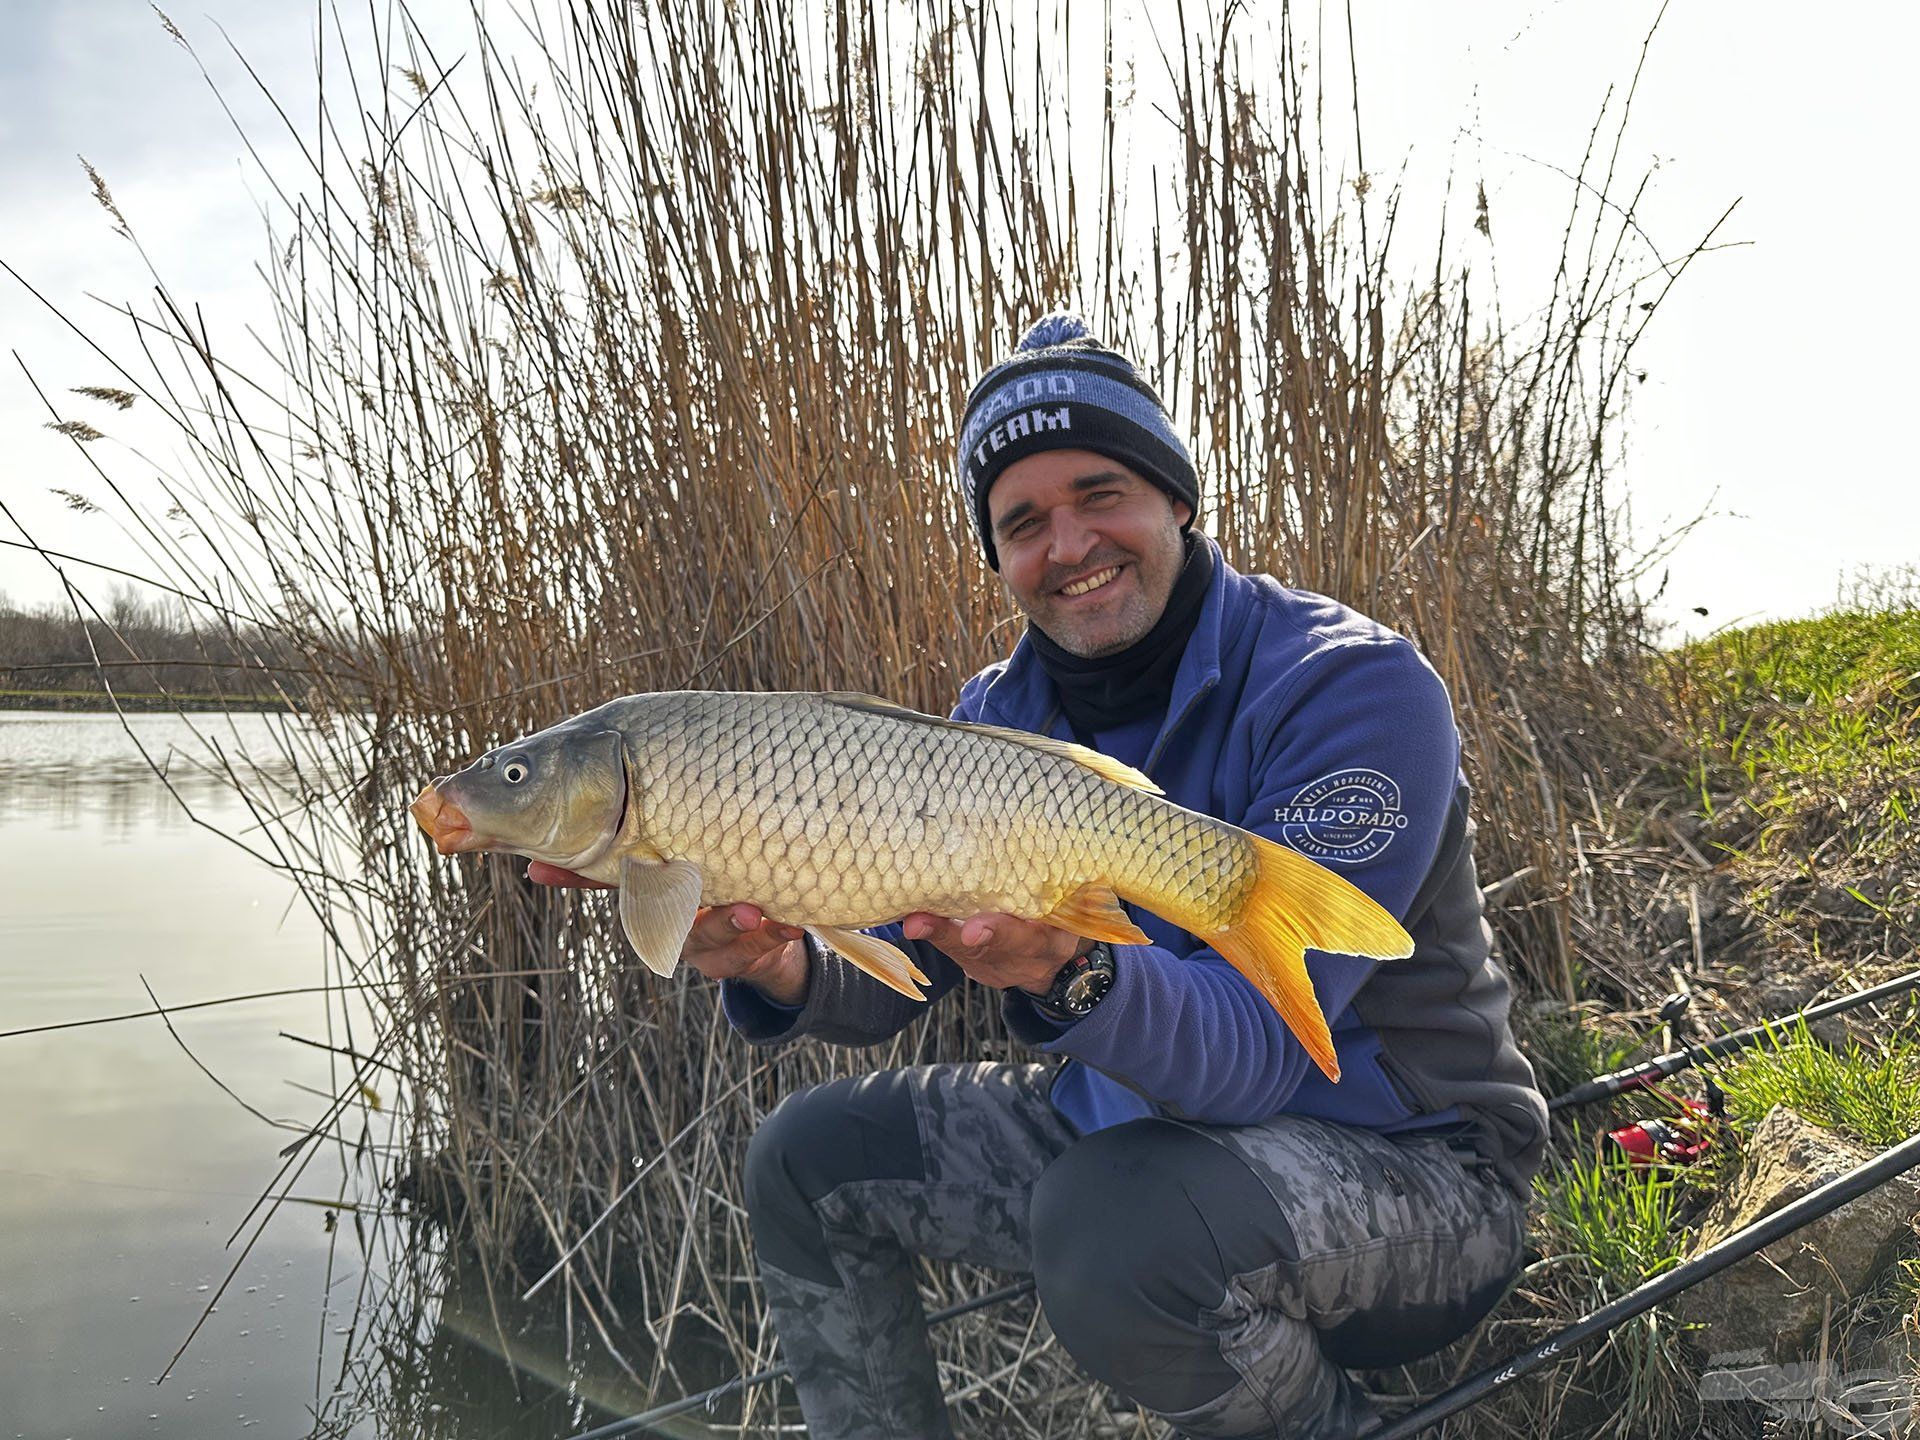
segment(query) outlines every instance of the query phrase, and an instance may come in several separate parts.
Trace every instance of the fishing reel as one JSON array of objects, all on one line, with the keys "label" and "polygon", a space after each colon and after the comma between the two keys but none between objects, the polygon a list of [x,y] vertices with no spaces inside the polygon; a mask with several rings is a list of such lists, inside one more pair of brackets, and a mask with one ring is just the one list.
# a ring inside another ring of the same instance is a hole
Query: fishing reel
[{"label": "fishing reel", "polygon": [[[1701,1071],[1708,1098],[1704,1102],[1673,1094],[1660,1086],[1651,1077],[1631,1083],[1626,1089],[1642,1089],[1659,1096],[1674,1105],[1676,1113],[1668,1117],[1652,1117],[1606,1132],[1602,1147],[1624,1155],[1631,1165],[1692,1165],[1704,1157],[1720,1139],[1725,1110],[1725,1094],[1708,1073]],[[1670,1044],[1681,1039],[1691,995],[1682,991],[1666,996],[1657,1013],[1667,1030]]]},{"label": "fishing reel", "polygon": [[1606,1141],[1635,1165],[1663,1164],[1692,1165],[1704,1157],[1717,1141],[1724,1098],[1717,1087],[1711,1087],[1711,1097],[1719,1104],[1701,1102],[1682,1097],[1668,1096],[1679,1108],[1679,1113],[1668,1118],[1653,1117],[1607,1132]]}]

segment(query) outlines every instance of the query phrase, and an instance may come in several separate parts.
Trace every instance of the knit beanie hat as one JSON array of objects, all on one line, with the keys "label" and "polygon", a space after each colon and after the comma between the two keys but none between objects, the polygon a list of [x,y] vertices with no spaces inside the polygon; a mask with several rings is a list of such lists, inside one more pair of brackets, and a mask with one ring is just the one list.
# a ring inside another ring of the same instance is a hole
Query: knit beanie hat
[{"label": "knit beanie hat", "polygon": [[1055,312],[1034,323],[1009,358],[984,373],[971,389],[961,423],[958,471],[974,526],[990,568],[1000,566],[991,535],[987,498],[992,483],[1008,466],[1030,455],[1052,449],[1085,449],[1119,460],[1198,513],[1198,479],[1191,457],[1155,390],[1128,358],[1094,340],[1084,318]]}]

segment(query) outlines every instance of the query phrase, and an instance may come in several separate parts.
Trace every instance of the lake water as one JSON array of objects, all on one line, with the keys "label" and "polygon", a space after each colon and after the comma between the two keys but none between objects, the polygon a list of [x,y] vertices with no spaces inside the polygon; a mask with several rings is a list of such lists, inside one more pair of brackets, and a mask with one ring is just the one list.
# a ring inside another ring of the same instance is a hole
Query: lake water
[{"label": "lake water", "polygon": [[[394,1226],[341,1209],[342,1198],[378,1208],[333,1148],[314,1157],[280,1208],[163,1384],[155,1384],[220,1289],[252,1228],[226,1243],[281,1167],[281,1148],[320,1116],[349,1073],[335,1055],[285,1036],[342,1046],[366,1013],[337,992],[284,995],[175,1014],[176,1039],[158,1016],[0,1038],[0,1438],[314,1436],[562,1437],[648,1403],[621,1375],[577,1347],[570,1357],[539,1318],[512,1321],[517,1372],[499,1360],[485,1301],[415,1249],[394,1249]],[[318,924],[289,880],[209,827],[242,833],[252,820],[237,796],[187,763],[208,753],[192,731],[215,734],[224,749],[272,757],[277,718],[254,716],[130,716],[129,724],[174,783],[170,795],[113,716],[0,713],[0,1032],[152,1009],[142,978],[165,1007],[244,993],[334,985]],[[400,1274],[430,1276],[417,1302],[400,1300]]]}]

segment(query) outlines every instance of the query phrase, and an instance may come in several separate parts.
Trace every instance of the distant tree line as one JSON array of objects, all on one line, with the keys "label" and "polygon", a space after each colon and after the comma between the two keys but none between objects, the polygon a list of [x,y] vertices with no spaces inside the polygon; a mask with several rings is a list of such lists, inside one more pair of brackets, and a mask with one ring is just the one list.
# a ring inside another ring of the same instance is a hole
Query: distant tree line
[{"label": "distant tree line", "polygon": [[183,602],[144,598],[130,587],[121,587],[98,610],[50,602],[25,609],[0,596],[0,697],[15,705],[106,702],[109,686],[115,695],[134,702],[171,701],[183,704],[304,705],[311,665],[294,647],[269,630],[246,622],[198,620]]}]

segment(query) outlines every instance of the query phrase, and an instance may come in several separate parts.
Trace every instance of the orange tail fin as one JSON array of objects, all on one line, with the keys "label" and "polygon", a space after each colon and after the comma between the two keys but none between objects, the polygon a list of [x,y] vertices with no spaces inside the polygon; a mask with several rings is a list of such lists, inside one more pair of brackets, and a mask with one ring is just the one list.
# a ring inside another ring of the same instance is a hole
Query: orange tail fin
[{"label": "orange tail fin", "polygon": [[1381,959],[1402,959],[1412,954],[1412,939],[1392,916],[1359,888],[1298,852],[1256,835],[1248,835],[1256,848],[1257,880],[1235,921],[1210,941],[1267,998],[1328,1079],[1338,1082],[1340,1072],[1327,1021],[1315,994],[1303,960],[1306,949]]}]

